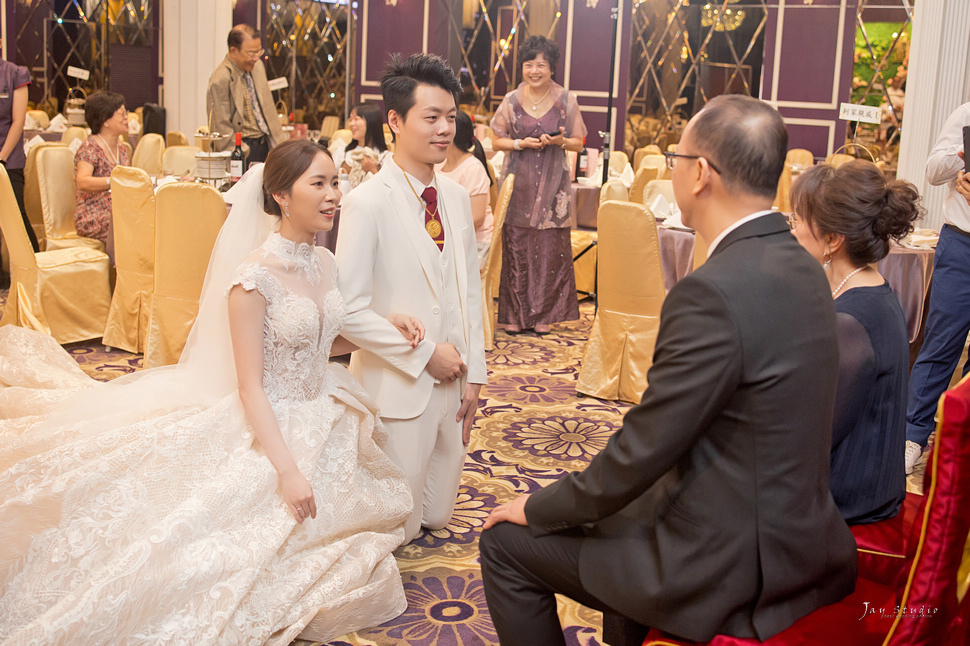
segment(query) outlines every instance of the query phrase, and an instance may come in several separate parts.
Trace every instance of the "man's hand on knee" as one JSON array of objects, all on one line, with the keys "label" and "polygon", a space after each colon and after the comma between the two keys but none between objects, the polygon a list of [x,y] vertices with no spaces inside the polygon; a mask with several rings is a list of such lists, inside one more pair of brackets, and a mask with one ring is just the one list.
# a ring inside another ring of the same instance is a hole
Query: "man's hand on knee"
[{"label": "man's hand on knee", "polygon": [[526,526],[528,524],[524,509],[525,505],[531,494],[524,494],[507,503],[500,505],[493,510],[486,520],[483,529],[486,530],[498,523],[503,522],[509,522],[514,524]]}]

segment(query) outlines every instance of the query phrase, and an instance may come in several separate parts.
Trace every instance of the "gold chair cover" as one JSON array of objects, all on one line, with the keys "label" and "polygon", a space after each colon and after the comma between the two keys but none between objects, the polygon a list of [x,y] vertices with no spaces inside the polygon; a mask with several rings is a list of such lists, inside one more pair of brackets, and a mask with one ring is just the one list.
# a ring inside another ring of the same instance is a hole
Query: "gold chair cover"
[{"label": "gold chair cover", "polygon": [[490,351],[494,348],[495,325],[494,299],[497,295],[501,270],[502,248],[502,230],[514,183],[514,174],[510,174],[505,179],[498,194],[497,207],[493,213],[493,232],[485,265],[481,272],[483,325],[484,334],[485,350]]},{"label": "gold chair cover", "polygon": [[201,148],[195,146],[183,145],[168,146],[162,154],[162,175],[189,176],[195,177],[196,173],[196,159],[195,155],[202,152]]},{"label": "gold chair cover", "polygon": [[587,294],[592,294],[596,292],[596,274],[598,249],[596,245],[597,231],[582,231],[572,230],[571,235],[571,248],[577,293],[579,299],[585,298]]},{"label": "gold chair cover", "polygon": [[629,162],[629,158],[625,152],[621,151],[611,151],[609,163],[610,167],[610,171],[617,175],[621,174]]},{"label": "gold chair cover", "polygon": [[601,188],[599,199],[599,205],[608,200],[625,201],[629,200],[629,194],[625,185],[620,180],[608,180]]},{"label": "gold chair cover", "polygon": [[166,135],[166,143],[167,147],[178,146],[185,146],[189,145],[186,135],[180,131],[169,131]]},{"label": "gold chair cover", "polygon": [[658,194],[663,195],[670,204],[676,203],[671,179],[656,179],[648,182],[643,191],[643,204],[647,206],[651,205]]},{"label": "gold chair cover", "polygon": [[692,266],[695,271],[706,262],[709,246],[707,242],[699,233],[695,233],[693,257],[693,264]]},{"label": "gold chair cover", "polygon": [[44,110],[28,110],[27,115],[31,117],[41,128],[46,130],[50,124],[50,117]]},{"label": "gold chair cover", "polygon": [[658,145],[654,144],[650,144],[644,147],[647,153],[647,154],[662,155],[662,150]]},{"label": "gold chair cover", "polygon": [[154,250],[155,268],[144,364],[146,368],[177,363],[190,330],[198,313],[199,300],[210,255],[219,231],[227,215],[226,205],[220,193],[213,188],[203,184],[179,182],[161,186],[156,196],[155,241]]},{"label": "gold chair cover", "polygon": [[149,133],[140,137],[133,154],[131,165],[146,171],[150,175],[157,175],[161,174],[162,168],[162,154],[165,147],[165,140],[160,134],[154,133]]},{"label": "gold chair cover", "polygon": [[74,126],[69,126],[62,134],[61,139],[61,143],[69,146],[73,140],[78,139],[83,142],[88,138],[88,134],[85,128]]},{"label": "gold chair cover", "polygon": [[150,309],[153,286],[154,262],[155,196],[150,178],[143,170],[130,167],[116,166],[111,175],[112,199],[112,222],[117,276],[103,337],[103,344],[137,354],[145,353]]},{"label": "gold chair cover", "polygon": [[666,162],[666,158],[661,154],[651,153],[643,156],[637,169],[644,168],[657,168],[658,177],[663,178],[666,171],[667,171]]},{"label": "gold chair cover", "polygon": [[786,156],[786,163],[789,165],[797,165],[803,168],[807,168],[815,164],[814,156],[812,152],[806,149],[797,148],[789,150]]},{"label": "gold chair cover", "polygon": [[634,169],[638,169],[643,157],[649,154],[646,147],[638,148],[634,151],[632,165]]},{"label": "gold chair cover", "polygon": [[850,161],[854,161],[857,157],[843,153],[837,153],[830,155],[826,158],[825,163],[829,164],[836,168]]},{"label": "gold chair cover", "polygon": [[790,212],[790,194],[792,183],[792,170],[790,165],[786,163],[783,168],[779,181],[775,200],[773,206],[783,212]]},{"label": "gold chair cover", "polygon": [[338,141],[342,141],[345,145],[349,145],[353,139],[350,129],[337,129],[332,135],[330,139],[331,143]]},{"label": "gold chair cover", "polygon": [[320,137],[323,138],[330,139],[339,128],[340,124],[340,118],[332,115],[324,117],[320,129]]},{"label": "gold chair cover", "polygon": [[33,146],[27,153],[24,171],[24,199],[27,215],[38,241],[41,251],[46,250],[46,236],[36,160],[37,153],[40,149],[55,146],[64,146],[59,142],[44,142]]},{"label": "gold chair cover", "polygon": [[629,202],[607,201],[601,206],[598,217],[598,246],[603,253],[599,262],[598,309],[582,361],[577,388],[578,392],[604,399],[639,402],[647,384],[647,372],[651,364],[665,293],[656,223],[648,209],[642,205]]},{"label": "gold chair cover", "polygon": [[104,252],[104,244],[98,240],[79,236],[74,228],[74,214],[76,206],[76,194],[74,174],[74,156],[70,149],[63,145],[40,148],[36,154],[36,168],[42,215],[44,223],[47,251],[82,246]]},{"label": "gold chair cover", "polygon": [[110,296],[109,287],[109,259],[103,252],[80,246],[34,253],[21,217],[6,170],[0,167],[0,229],[7,244],[10,256],[11,284],[0,325],[18,325],[51,335],[59,343],[64,344],[101,337],[107,315]]},{"label": "gold chair cover", "polygon": [[660,168],[641,166],[636,172],[628,194],[628,200],[637,203],[646,205],[644,201],[644,192],[648,183],[658,178]]}]

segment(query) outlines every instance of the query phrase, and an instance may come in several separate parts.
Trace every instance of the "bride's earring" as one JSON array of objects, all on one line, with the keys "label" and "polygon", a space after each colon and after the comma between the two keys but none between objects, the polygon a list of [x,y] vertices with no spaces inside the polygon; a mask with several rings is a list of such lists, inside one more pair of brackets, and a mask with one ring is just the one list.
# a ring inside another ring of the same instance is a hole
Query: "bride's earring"
[{"label": "bride's earring", "polygon": [[289,219],[290,215],[289,216],[288,205],[284,203],[283,208],[284,214],[287,219]]},{"label": "bride's earring", "polygon": [[825,252],[823,255],[823,261],[822,265],[824,270],[827,271],[831,268],[831,253]]}]

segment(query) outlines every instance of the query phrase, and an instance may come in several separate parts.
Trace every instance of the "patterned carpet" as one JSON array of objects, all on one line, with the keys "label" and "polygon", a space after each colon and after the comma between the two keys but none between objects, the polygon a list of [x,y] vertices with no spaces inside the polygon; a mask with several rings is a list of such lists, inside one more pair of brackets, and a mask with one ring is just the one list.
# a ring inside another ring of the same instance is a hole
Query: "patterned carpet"
[{"label": "patterned carpet", "polygon": [[[330,646],[471,646],[498,644],[485,601],[479,565],[477,543],[483,522],[492,508],[522,493],[532,492],[573,470],[582,469],[618,428],[628,404],[577,397],[575,389],[581,358],[593,317],[592,304],[581,304],[581,320],[557,326],[549,336],[527,334],[511,336],[499,331],[494,350],[487,354],[489,384],[483,391],[483,400],[467,457],[456,510],[450,524],[444,530],[423,532],[416,540],[396,551],[409,603],[406,613],[383,625],[329,642]],[[97,341],[66,346],[85,372],[95,379],[106,381],[141,368],[141,357],[120,351],[107,352]],[[588,646],[602,645],[599,613],[560,598],[559,608],[568,644]],[[921,491],[922,464],[908,481],[909,490]],[[296,646],[311,646],[310,642],[297,641]],[[0,290],[0,306],[6,294]]]},{"label": "patterned carpet", "polygon": [[[330,642],[333,646],[395,645],[436,646],[465,646],[499,644],[484,599],[477,544],[483,522],[492,508],[522,493],[531,492],[573,470],[580,469],[604,447],[609,437],[619,426],[626,404],[576,397],[575,384],[593,313],[592,304],[582,304],[582,320],[557,326],[549,336],[522,334],[513,337],[499,331],[494,350],[487,354],[490,383],[485,389],[464,472],[455,513],[450,524],[440,531],[424,531],[416,540],[396,551],[409,603],[406,613],[387,624]],[[98,341],[71,344],[65,347],[90,377],[104,382],[142,368],[142,357],[121,351],[107,351]],[[600,614],[571,602],[561,600],[560,609],[568,644],[595,646],[601,644]],[[297,641],[297,646],[310,646],[309,642]],[[6,293],[0,291],[0,307]]]}]

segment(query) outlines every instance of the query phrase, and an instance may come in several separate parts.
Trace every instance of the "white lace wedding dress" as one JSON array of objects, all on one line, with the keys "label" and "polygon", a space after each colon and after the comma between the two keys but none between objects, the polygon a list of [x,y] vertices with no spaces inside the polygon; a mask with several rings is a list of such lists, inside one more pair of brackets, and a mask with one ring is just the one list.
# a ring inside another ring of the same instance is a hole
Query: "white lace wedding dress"
[{"label": "white lace wedding dress", "polygon": [[407,607],[393,550],[401,543],[412,502],[405,479],[380,449],[382,434],[372,402],[342,366],[328,364],[329,350],[346,316],[331,254],[308,245],[292,243],[275,233],[241,265],[232,283],[262,293],[267,303],[264,325],[264,386],[288,446],[314,491],[318,515],[299,525],[279,497],[277,472],[254,440],[237,392],[186,409],[172,410],[125,420],[123,400],[108,406],[98,424],[51,424],[48,412],[67,396],[108,387],[91,381],[50,337],[11,326],[0,328],[0,496],[0,644],[286,644],[297,637],[324,640],[392,619]]}]

